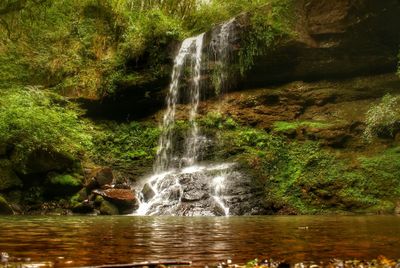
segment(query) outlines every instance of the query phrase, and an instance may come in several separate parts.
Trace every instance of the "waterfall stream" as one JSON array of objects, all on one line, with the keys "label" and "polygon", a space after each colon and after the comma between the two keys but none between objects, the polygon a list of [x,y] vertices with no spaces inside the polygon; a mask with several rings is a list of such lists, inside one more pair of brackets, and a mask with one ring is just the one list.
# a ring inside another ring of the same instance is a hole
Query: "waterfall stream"
[{"label": "waterfall stream", "polygon": [[[141,204],[136,214],[141,215],[183,215],[194,216],[198,215],[217,216],[229,216],[229,210],[224,199],[224,184],[231,171],[232,164],[228,163],[222,164],[204,165],[196,164],[202,151],[205,138],[201,136],[197,122],[198,107],[200,102],[203,53],[203,42],[205,34],[204,33],[194,37],[188,38],[183,41],[175,59],[167,100],[167,109],[163,117],[162,134],[159,141],[159,147],[154,165],[154,173],[151,177],[147,178],[141,193]],[[221,86],[227,78],[227,73],[225,63],[229,54],[229,35],[233,20],[221,25],[220,32],[214,37],[212,48],[220,73],[218,80]],[[176,107],[181,95],[187,96],[189,109],[188,119],[189,129],[184,139],[183,152],[178,152],[175,139]],[[183,79],[188,72],[190,78],[183,85]]]}]

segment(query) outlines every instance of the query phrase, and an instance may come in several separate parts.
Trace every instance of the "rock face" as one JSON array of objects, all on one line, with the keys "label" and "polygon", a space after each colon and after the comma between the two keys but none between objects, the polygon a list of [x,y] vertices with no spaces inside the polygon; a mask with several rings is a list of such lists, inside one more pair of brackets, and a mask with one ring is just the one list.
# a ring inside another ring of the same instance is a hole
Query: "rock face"
[{"label": "rock face", "polygon": [[[314,82],[293,82],[278,87],[274,86],[244,91],[228,93],[217,101],[213,100],[201,103],[201,113],[205,115],[210,111],[218,110],[223,114],[233,118],[237,122],[241,124],[259,128],[275,134],[284,135],[291,139],[319,141],[321,145],[333,148],[359,149],[366,146],[362,136],[365,125],[365,114],[372,105],[378,103],[385,94],[400,95],[400,78],[394,74],[379,75],[341,80]],[[186,114],[188,110],[182,109],[177,114]],[[287,127],[279,129],[279,123],[284,123]]]},{"label": "rock face", "polygon": [[[317,80],[348,77],[364,74],[374,74],[394,71],[397,65],[400,40],[400,33],[397,29],[397,25],[400,25],[400,2],[395,0],[380,1],[370,0],[339,0],[335,1],[325,0],[297,0],[296,12],[298,16],[295,27],[296,33],[292,37],[281,40],[276,48],[263,56],[255,59],[255,65],[247,74],[242,86],[247,88],[282,82],[298,80]],[[244,31],[248,26],[244,25],[239,31]]]}]

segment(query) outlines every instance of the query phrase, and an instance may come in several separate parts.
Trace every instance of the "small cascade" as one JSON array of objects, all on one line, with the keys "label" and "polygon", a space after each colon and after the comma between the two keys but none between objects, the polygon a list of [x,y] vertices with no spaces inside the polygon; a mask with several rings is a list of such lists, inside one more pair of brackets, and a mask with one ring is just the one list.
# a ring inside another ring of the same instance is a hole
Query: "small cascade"
[{"label": "small cascade", "polygon": [[[159,147],[154,167],[154,175],[146,179],[141,195],[141,204],[136,214],[143,215],[225,216],[229,215],[229,209],[224,198],[225,189],[224,185],[228,177],[232,164],[197,165],[199,157],[204,149],[205,138],[200,135],[199,128],[196,121],[201,92],[201,78],[204,34],[184,40],[175,59],[167,101],[167,109],[163,117],[162,134],[159,141]],[[229,40],[233,19],[221,26],[220,32],[217,37],[213,37],[212,47],[220,70],[219,85],[223,86],[228,77],[228,70],[226,66],[230,55]],[[187,97],[187,101],[190,108],[188,116],[189,124],[189,129],[183,143],[183,148],[179,151],[174,131],[176,116],[176,107],[182,95]],[[189,73],[189,79],[184,75]]]},{"label": "small cascade", "polygon": [[231,80],[229,76],[230,72],[229,68],[231,59],[232,50],[231,43],[231,39],[234,35],[235,27],[235,18],[234,18],[221,25],[219,32],[215,33],[210,44],[210,51],[215,64],[214,69],[213,82],[215,89],[217,95],[219,95],[230,86]]}]

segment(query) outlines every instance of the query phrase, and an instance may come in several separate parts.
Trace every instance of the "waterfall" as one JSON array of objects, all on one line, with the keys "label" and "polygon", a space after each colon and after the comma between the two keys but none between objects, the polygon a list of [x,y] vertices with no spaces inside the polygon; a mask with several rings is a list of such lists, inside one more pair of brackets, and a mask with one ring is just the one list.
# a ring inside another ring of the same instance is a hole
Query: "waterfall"
[{"label": "waterfall", "polygon": [[[224,216],[229,215],[229,210],[222,197],[226,190],[224,186],[225,181],[229,176],[232,164],[197,165],[197,161],[203,148],[204,138],[200,134],[199,128],[196,122],[201,92],[201,75],[203,56],[203,42],[205,33],[186,39],[182,43],[174,62],[171,80],[167,97],[167,109],[163,117],[162,130],[156,160],[154,164],[154,175],[148,177],[141,193],[141,205],[136,214],[143,215],[192,215]],[[220,71],[218,79],[220,87],[228,78],[227,64],[230,52],[229,41],[233,19],[221,26],[218,34],[213,37],[211,47]],[[186,96],[190,108],[188,115],[189,129],[184,139],[182,152],[178,151],[175,137],[176,107],[182,95]],[[183,79],[187,73],[191,74],[187,82]]]},{"label": "waterfall", "polygon": [[193,164],[196,160],[198,149],[198,129],[196,121],[195,123],[200,96],[200,86],[201,64],[202,50],[204,35],[204,33],[196,37],[190,38],[184,40],[174,61],[174,65],[169,90],[167,97],[167,109],[163,117],[162,134],[160,138],[156,161],[155,160],[154,171],[157,173],[164,172],[171,168],[171,160],[175,158],[174,151],[173,137],[175,124],[176,106],[178,101],[180,84],[180,80],[183,74],[186,59],[190,61],[193,68],[194,73],[192,81],[194,89],[189,91],[191,111],[189,120],[190,124],[190,133],[187,137],[185,159],[187,164]]}]

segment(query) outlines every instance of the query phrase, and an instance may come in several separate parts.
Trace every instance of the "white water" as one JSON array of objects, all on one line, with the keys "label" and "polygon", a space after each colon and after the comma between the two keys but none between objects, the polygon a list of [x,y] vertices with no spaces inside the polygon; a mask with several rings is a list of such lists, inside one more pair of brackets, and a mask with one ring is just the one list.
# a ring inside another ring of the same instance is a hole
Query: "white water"
[{"label": "white water", "polygon": [[[154,167],[154,174],[146,180],[147,187],[152,192],[152,196],[148,201],[143,195],[141,204],[136,214],[140,215],[212,215],[216,213],[225,215],[229,215],[229,208],[225,205],[223,197],[224,184],[232,164],[211,165],[203,166],[196,164],[203,147],[204,137],[200,136],[199,128],[196,122],[201,91],[200,81],[201,77],[202,57],[204,34],[201,35],[184,40],[175,59],[167,101],[167,109],[163,117],[162,134],[159,141],[159,147]],[[189,115],[189,129],[184,142],[183,154],[181,157],[175,150],[174,129],[176,117],[176,108],[182,89],[182,79],[188,68],[191,75],[187,94],[190,108]],[[230,51],[228,47],[229,43],[229,36],[233,19],[222,26],[217,41],[213,48],[221,69],[219,80],[221,87],[228,78],[226,67]],[[193,207],[189,201],[185,205],[183,201],[192,199],[200,203],[197,207]],[[205,200],[197,199],[196,195],[203,195]],[[197,211],[198,207],[204,207],[206,211]],[[209,193],[204,193],[206,188]],[[189,214],[186,210],[192,210]]]},{"label": "white water", "polygon": [[[185,157],[188,163],[193,163],[196,157],[198,140],[197,137],[198,130],[195,122],[200,94],[200,85],[199,85],[201,66],[201,52],[204,34],[202,34],[196,37],[190,38],[184,40],[174,61],[174,65],[169,90],[167,97],[167,109],[163,117],[163,124],[162,126],[163,132],[160,138],[156,161],[155,162],[154,169],[155,173],[165,172],[167,170],[171,168],[171,162],[175,157],[173,140],[176,110],[176,106],[178,101],[180,84],[184,69],[186,60],[194,61],[193,89],[190,93],[191,110],[190,114],[191,130],[191,134],[188,139],[189,140],[188,144],[192,145],[193,149],[188,150]],[[193,47],[195,48],[195,52],[193,54]]]},{"label": "white water", "polygon": [[211,43],[211,50],[214,55],[214,60],[216,64],[217,68],[217,75],[213,78],[217,80],[213,82],[216,89],[216,93],[219,94],[223,93],[223,90],[227,88],[230,82],[229,79],[229,65],[230,57],[232,49],[230,45],[230,38],[232,34],[235,20],[235,17],[222,25],[219,33]]}]

